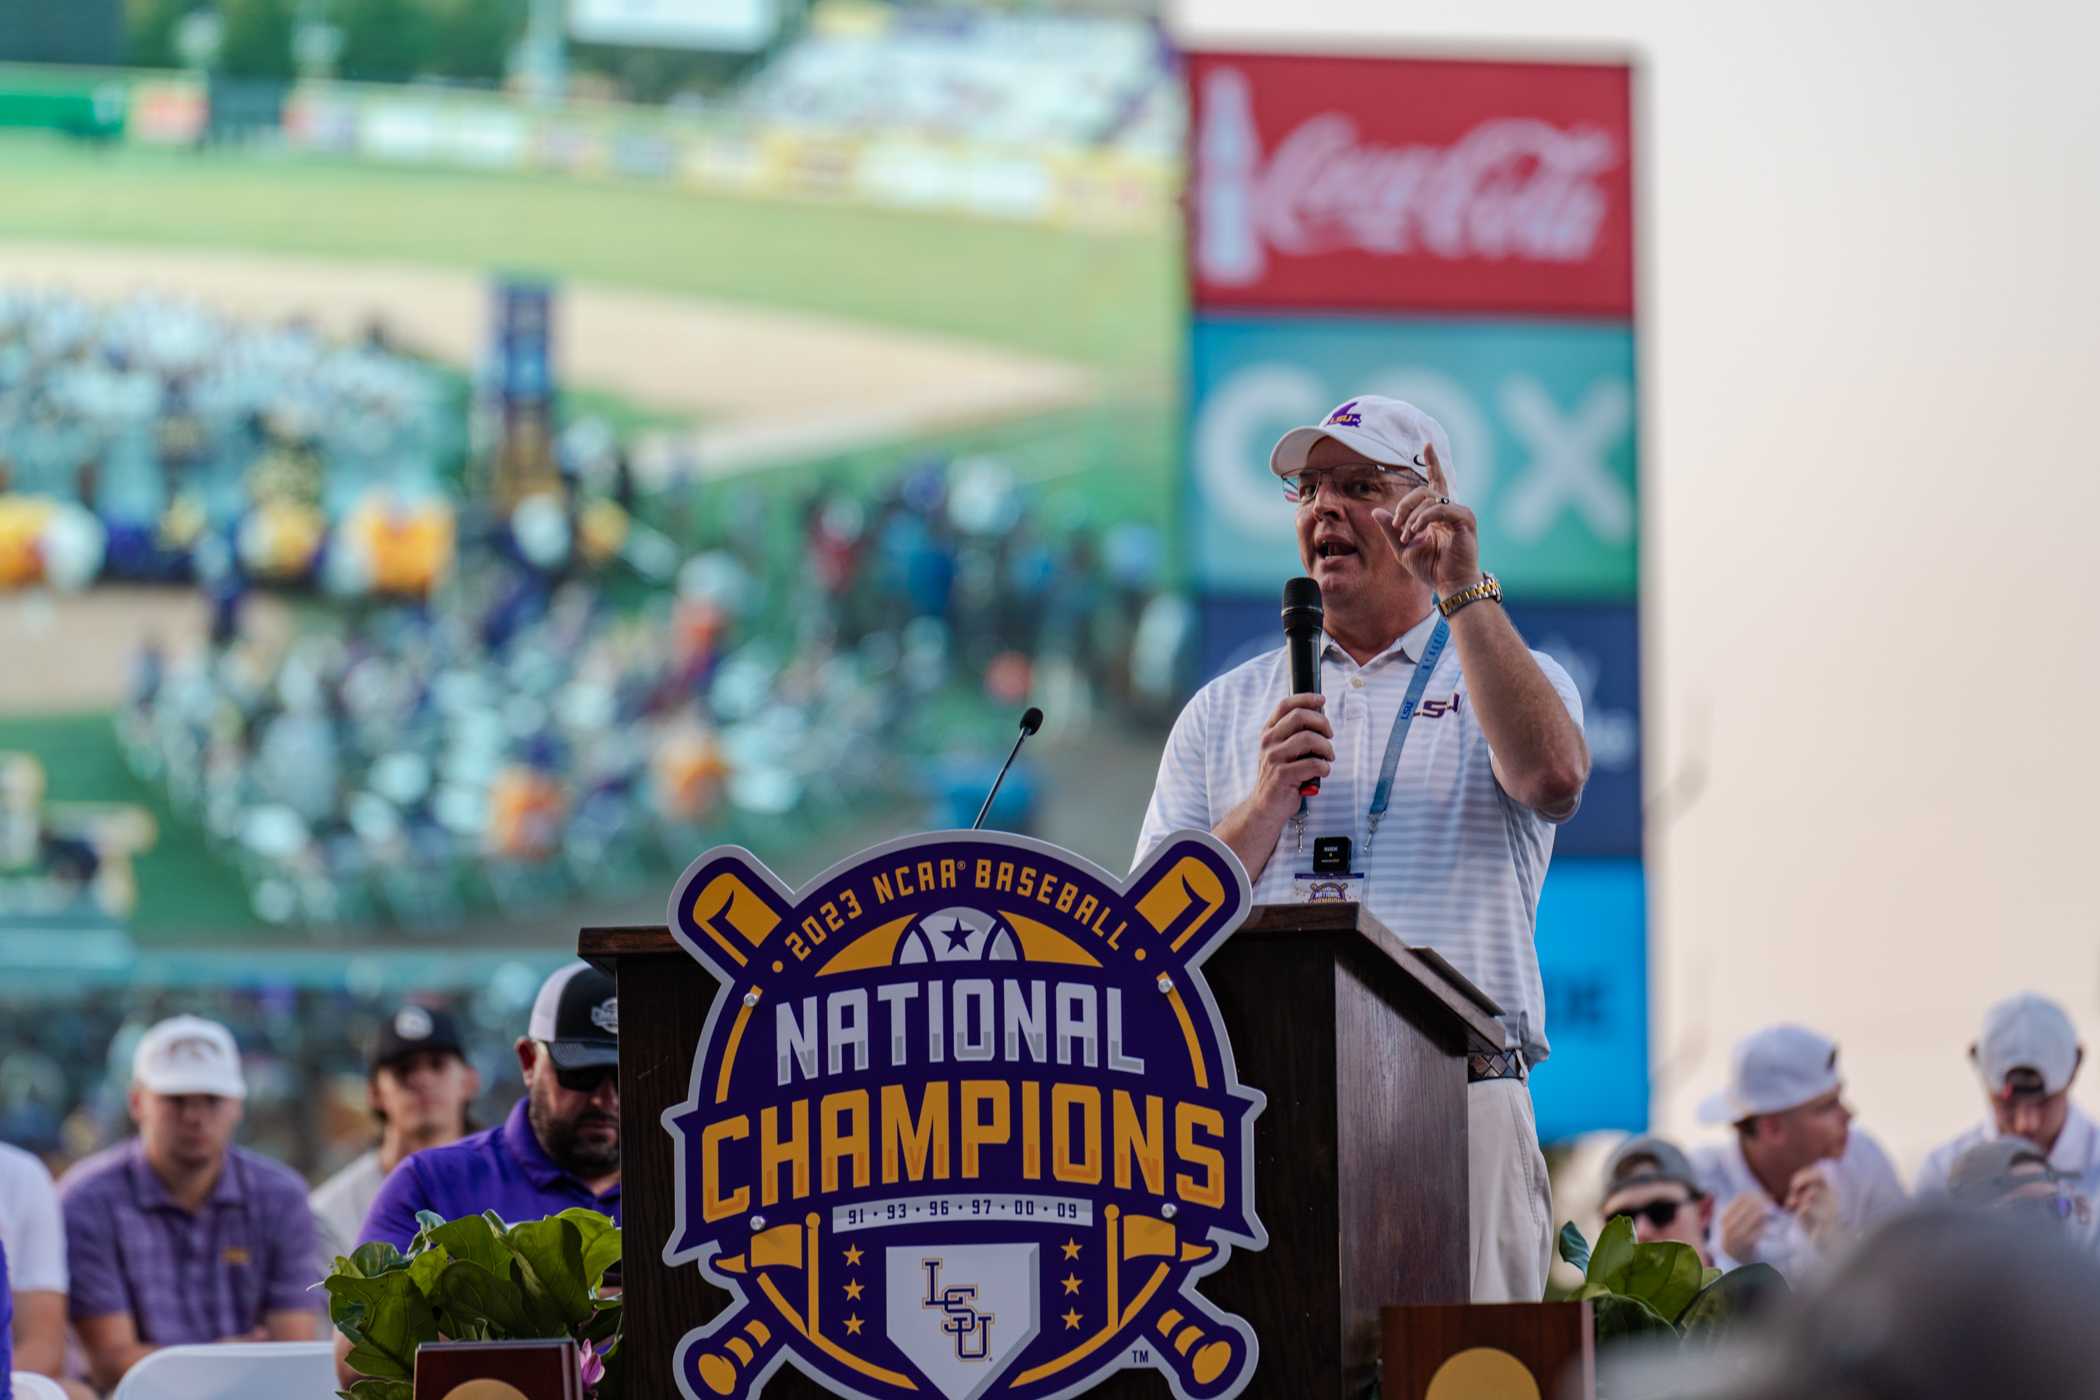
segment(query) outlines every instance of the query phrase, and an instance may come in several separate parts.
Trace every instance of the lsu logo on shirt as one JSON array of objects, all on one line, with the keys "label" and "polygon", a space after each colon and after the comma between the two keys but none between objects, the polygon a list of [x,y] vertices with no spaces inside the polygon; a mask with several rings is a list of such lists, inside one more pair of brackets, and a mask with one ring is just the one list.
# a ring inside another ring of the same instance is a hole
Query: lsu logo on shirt
[{"label": "lsu logo on shirt", "polygon": [[677,1148],[677,1230],[663,1250],[668,1264],[695,1263],[733,1304],[680,1340],[675,1369],[687,1400],[752,1396],[789,1363],[835,1394],[870,1400],[1047,1400],[1079,1394],[1125,1365],[1155,1366],[1180,1400],[1230,1400],[1250,1383],[1259,1353],[1251,1327],[1208,1303],[1197,1286],[1239,1247],[1267,1246],[1253,1206],[1253,1130],[1264,1096],[1242,1084],[1200,965],[1243,920],[1252,898],[1243,867],[1208,833],[1177,833],[1125,879],[1040,842],[1001,833],[950,831],[871,849],[792,891],[744,849],[722,846],[695,860],[675,887],[669,919],[678,941],[722,983],[697,1048],[687,1101],[663,1115]]}]

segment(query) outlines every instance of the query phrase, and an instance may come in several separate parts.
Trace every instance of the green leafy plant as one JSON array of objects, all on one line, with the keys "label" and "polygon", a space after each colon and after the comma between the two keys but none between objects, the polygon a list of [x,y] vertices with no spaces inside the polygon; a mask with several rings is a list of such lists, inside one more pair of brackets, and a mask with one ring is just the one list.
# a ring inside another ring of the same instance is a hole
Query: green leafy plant
[{"label": "green leafy plant", "polygon": [[364,1377],[337,1395],[344,1400],[411,1400],[415,1352],[422,1343],[435,1341],[573,1338],[582,1352],[585,1392],[596,1400],[619,1400],[622,1301],[601,1292],[606,1272],[621,1259],[621,1232],[607,1216],[579,1207],[539,1220],[507,1224],[492,1211],[447,1222],[430,1211],[418,1213],[419,1230],[406,1255],[387,1242],[366,1243],[349,1256],[338,1256],[321,1286],[328,1292],[331,1323],[351,1342],[348,1363]]},{"label": "green leafy plant", "polygon": [[1584,1283],[1568,1297],[1592,1302],[1596,1342],[1600,1345],[1629,1338],[1667,1336],[1704,1342],[1727,1334],[1766,1297],[1787,1290],[1782,1277],[1767,1265],[1753,1264],[1728,1272],[1702,1267],[1698,1254],[1690,1245],[1664,1241],[1637,1243],[1630,1217],[1618,1216],[1608,1222],[1593,1249],[1572,1221],[1564,1225],[1557,1240],[1560,1257],[1584,1272]]}]

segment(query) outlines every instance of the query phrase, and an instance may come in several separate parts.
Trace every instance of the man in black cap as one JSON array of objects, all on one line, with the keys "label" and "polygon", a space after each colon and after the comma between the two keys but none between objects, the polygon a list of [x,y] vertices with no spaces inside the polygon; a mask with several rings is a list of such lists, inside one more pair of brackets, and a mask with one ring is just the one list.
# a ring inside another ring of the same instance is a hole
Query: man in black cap
[{"label": "man in black cap", "polygon": [[[620,1100],[618,1084],[618,1013],[615,984],[609,975],[580,961],[559,968],[539,989],[526,1029],[515,1045],[526,1093],[498,1126],[410,1156],[384,1181],[359,1233],[359,1242],[386,1241],[406,1253],[418,1231],[417,1212],[428,1210],[448,1221],[491,1209],[509,1223],[538,1219],[575,1207],[596,1210],[620,1222]],[[346,1385],[355,1375],[348,1367],[349,1339],[337,1336],[338,1373]]]},{"label": "man in black cap", "polygon": [[448,1012],[411,1003],[398,1009],[383,1025],[368,1055],[368,1103],[381,1128],[380,1142],[314,1190],[310,1196],[324,1259],[350,1253],[383,1180],[409,1154],[456,1141],[469,1131],[469,1108],[480,1091],[480,1076],[467,1061],[457,1022]]}]

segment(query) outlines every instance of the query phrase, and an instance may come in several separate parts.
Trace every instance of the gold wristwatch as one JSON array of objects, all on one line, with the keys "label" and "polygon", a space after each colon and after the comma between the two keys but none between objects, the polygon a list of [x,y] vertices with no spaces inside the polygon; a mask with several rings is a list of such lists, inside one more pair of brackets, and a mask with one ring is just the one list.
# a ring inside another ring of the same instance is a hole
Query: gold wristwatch
[{"label": "gold wristwatch", "polygon": [[1502,601],[1502,589],[1498,579],[1491,573],[1484,573],[1479,582],[1448,597],[1438,600],[1438,608],[1443,617],[1448,618],[1467,605],[1484,600]]}]

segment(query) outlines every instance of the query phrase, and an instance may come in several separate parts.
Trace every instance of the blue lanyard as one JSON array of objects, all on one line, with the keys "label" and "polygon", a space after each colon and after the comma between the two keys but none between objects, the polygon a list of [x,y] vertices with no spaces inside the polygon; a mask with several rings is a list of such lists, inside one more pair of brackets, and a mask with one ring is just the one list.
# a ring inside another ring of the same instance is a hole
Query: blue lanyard
[{"label": "blue lanyard", "polygon": [[[1411,725],[1430,680],[1448,643],[1450,632],[1448,620],[1439,618],[1417,662],[1408,688],[1394,720],[1383,758],[1380,775],[1370,804],[1364,853],[1367,857],[1374,843],[1378,826],[1388,807],[1399,760]],[[1302,797],[1299,812],[1302,844],[1302,821],[1308,804]]]},{"label": "blue lanyard", "polygon": [[1413,720],[1428,684],[1449,639],[1449,622],[1440,616],[1422,653],[1394,721],[1385,751],[1380,774],[1369,809],[1365,853],[1367,858],[1374,843],[1379,824],[1388,807],[1399,760]]}]

